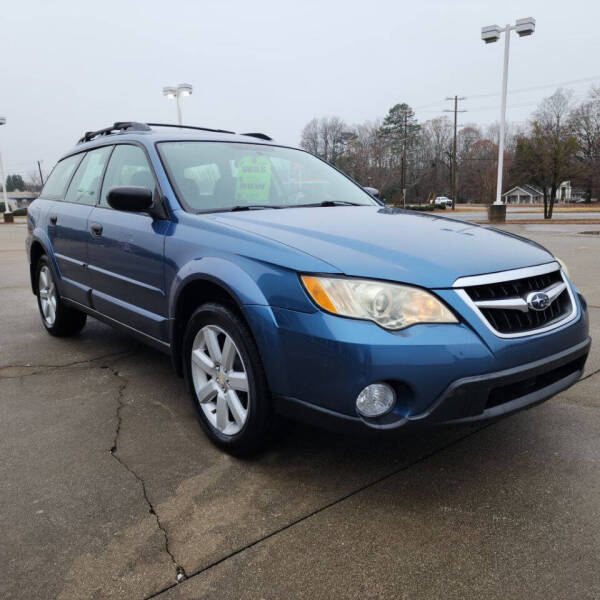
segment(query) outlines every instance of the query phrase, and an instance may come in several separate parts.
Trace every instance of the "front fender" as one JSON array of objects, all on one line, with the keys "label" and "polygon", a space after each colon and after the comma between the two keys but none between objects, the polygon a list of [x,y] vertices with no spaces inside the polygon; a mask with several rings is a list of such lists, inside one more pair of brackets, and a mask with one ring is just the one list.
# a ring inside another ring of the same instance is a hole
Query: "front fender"
[{"label": "front fender", "polygon": [[173,280],[169,292],[169,319],[175,319],[178,300],[181,293],[189,283],[199,280],[209,281],[218,285],[227,291],[235,300],[240,307],[245,304],[258,304],[263,305],[268,303],[266,298],[254,279],[243,269],[238,265],[221,257],[204,257],[206,258],[195,259],[187,263],[178,271]]},{"label": "front fender", "polygon": [[301,285],[296,271],[265,262],[236,255],[231,259],[227,257],[209,256],[191,260],[181,267],[173,278],[169,291],[169,317],[174,319],[178,299],[181,292],[191,282],[198,279],[211,281],[224,289],[233,297],[240,308],[246,305],[269,305],[304,312],[314,312],[316,308],[308,298]]},{"label": "front fender", "polygon": [[244,304],[248,305],[255,304],[262,305],[266,304],[267,300],[254,279],[243,269],[238,265],[221,257],[204,257],[206,258],[193,259],[180,268],[173,279],[169,289],[169,337],[171,345],[171,357],[174,368],[178,375],[183,376],[181,346],[183,331],[183,324],[178,322],[177,315],[177,309],[181,295],[189,285],[199,281],[208,281],[220,287],[230,295],[241,309]]},{"label": "front fender", "polygon": [[[180,373],[180,345],[182,329],[177,313],[180,297],[188,285],[200,281],[207,281],[215,284],[227,292],[246,316],[250,306],[277,306],[310,314],[317,310],[309,300],[300,283],[297,272],[258,260],[237,256],[234,261],[226,257],[209,256],[191,260],[179,269],[169,285],[169,312],[170,334],[173,362],[178,373]],[[260,339],[255,328],[255,323],[247,319],[261,352]]]}]

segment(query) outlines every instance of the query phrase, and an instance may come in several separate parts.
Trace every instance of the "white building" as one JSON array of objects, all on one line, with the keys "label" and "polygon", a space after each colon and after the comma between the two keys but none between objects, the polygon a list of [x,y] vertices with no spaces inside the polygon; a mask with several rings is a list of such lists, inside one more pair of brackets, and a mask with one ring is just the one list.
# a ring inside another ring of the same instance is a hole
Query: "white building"
[{"label": "white building", "polygon": [[[506,204],[535,204],[543,202],[543,191],[539,188],[533,185],[525,184],[514,187],[503,194],[504,199]],[[565,181],[560,184],[556,194],[556,202],[573,202],[583,197],[579,190],[572,188],[570,181]]]},{"label": "white building", "polygon": [[525,184],[514,187],[503,194],[504,199],[506,204],[534,204],[543,202],[543,194],[542,190],[533,185]]},{"label": "white building", "polygon": [[17,208],[26,208],[39,196],[39,192],[17,191],[7,192],[7,196],[9,201],[12,205],[16,205]]}]

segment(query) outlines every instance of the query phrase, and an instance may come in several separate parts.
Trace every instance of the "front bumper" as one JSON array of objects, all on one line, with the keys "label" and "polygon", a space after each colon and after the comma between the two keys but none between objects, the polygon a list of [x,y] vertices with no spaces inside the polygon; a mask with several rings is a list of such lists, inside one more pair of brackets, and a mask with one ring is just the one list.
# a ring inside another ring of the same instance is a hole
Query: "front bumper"
[{"label": "front bumper", "polygon": [[[588,316],[584,299],[577,294],[577,317],[572,321],[549,332],[516,339],[501,339],[466,314],[455,293],[449,293],[446,300],[464,320],[456,324],[417,325],[395,332],[387,331],[370,322],[343,318],[320,311],[304,312],[268,306],[246,305],[244,311],[257,342],[277,410],[291,417],[336,429],[380,430],[406,428],[438,423],[464,423],[495,418],[538,403],[570,386],[580,377],[590,346]],[[358,415],[355,406],[356,397],[365,386],[382,380],[393,386],[397,394],[397,402],[392,412],[379,419],[365,419]]]},{"label": "front bumper", "polygon": [[517,367],[483,375],[461,378],[451,383],[429,409],[421,413],[402,418],[395,418],[390,414],[378,419],[365,419],[335,412],[294,398],[279,396],[275,398],[277,411],[285,416],[323,427],[346,432],[365,432],[369,430],[408,430],[425,426],[465,424],[494,420],[537,405],[571,386],[581,377],[592,340],[588,339],[567,350],[537,361]]}]

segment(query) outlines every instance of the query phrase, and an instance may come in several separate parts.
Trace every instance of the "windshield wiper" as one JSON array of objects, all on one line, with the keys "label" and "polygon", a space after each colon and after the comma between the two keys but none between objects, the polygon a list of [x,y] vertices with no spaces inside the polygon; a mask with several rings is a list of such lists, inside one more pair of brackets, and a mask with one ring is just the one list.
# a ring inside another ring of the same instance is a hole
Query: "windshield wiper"
[{"label": "windshield wiper", "polygon": [[255,204],[256,205],[237,205],[227,209],[224,209],[228,212],[247,211],[251,210],[272,209],[276,209],[281,208],[280,206]]},{"label": "windshield wiper", "polygon": [[321,207],[344,206],[366,206],[368,205],[357,203],[340,200],[326,200],[321,202],[315,203],[295,205],[294,208],[301,207]]},{"label": "windshield wiper", "polygon": [[367,205],[340,200],[327,200],[316,203],[293,205],[295,204],[285,205],[267,205],[263,204],[245,205],[237,205],[228,208],[224,208],[214,212],[233,212],[257,210],[270,209],[299,208],[297,207],[315,207],[346,206],[365,206]]}]

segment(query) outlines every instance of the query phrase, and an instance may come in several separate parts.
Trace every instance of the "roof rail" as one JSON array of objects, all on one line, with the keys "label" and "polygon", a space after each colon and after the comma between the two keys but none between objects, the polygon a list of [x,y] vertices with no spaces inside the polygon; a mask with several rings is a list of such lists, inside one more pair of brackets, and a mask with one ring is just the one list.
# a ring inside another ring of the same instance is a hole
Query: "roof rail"
[{"label": "roof rail", "polygon": [[[182,125],[162,123],[119,122],[115,122],[113,126],[95,131],[91,131],[87,132],[78,140],[78,144],[84,143],[92,140],[98,137],[108,135],[122,131],[150,131],[152,127],[167,127],[197,130],[217,133],[234,134],[236,133],[229,130],[208,128],[197,126]],[[253,137],[267,141],[272,141],[271,137],[262,133],[242,133],[241,135]]]},{"label": "roof rail", "polygon": [[88,131],[76,142],[79,144],[87,142],[97,137],[105,135],[109,135],[118,131],[150,131],[150,127],[144,123],[134,122],[115,122],[113,126],[95,131]]},{"label": "roof rail", "polygon": [[177,128],[198,130],[219,133],[235,134],[235,132],[227,130],[221,129],[216,129],[197,126],[180,125],[176,124],[156,123],[148,123],[145,125],[159,127],[170,127]]},{"label": "roof rail", "polygon": [[272,141],[271,137],[265,134],[256,132],[257,133],[245,133],[241,134],[241,135],[254,137],[260,139],[268,141]]},{"label": "roof rail", "polygon": [[[235,132],[230,130],[207,128],[205,127],[162,123],[147,123],[148,126],[172,127],[174,128],[189,129],[220,133],[235,134]],[[243,133],[239,135],[249,136],[268,141],[272,141],[271,137],[265,134],[261,133]]]}]

